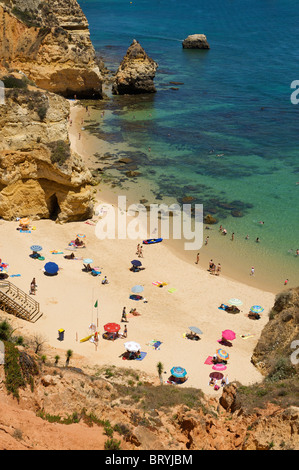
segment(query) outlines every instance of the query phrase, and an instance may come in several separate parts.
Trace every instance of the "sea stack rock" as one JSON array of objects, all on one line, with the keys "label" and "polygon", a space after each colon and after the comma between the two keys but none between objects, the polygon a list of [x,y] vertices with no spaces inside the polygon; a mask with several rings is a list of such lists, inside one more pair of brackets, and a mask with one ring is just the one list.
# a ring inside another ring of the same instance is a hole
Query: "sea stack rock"
[{"label": "sea stack rock", "polygon": [[188,49],[210,49],[206,36],[203,34],[192,34],[194,35],[189,35],[183,42],[182,44],[183,48]]},{"label": "sea stack rock", "polygon": [[154,79],[158,64],[148,56],[138,41],[134,39],[118,69],[115,76],[112,89],[112,93],[116,95],[131,94],[153,93],[157,90],[154,85]]}]

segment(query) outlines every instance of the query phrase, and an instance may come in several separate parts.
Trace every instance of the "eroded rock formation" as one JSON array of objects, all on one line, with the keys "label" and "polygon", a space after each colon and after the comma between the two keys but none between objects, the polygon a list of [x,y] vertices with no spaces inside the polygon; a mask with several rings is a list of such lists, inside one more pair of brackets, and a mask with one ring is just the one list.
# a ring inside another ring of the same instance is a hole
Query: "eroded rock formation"
[{"label": "eroded rock formation", "polygon": [[112,90],[113,94],[117,94],[121,95],[126,94],[132,94],[152,93],[157,92],[154,83],[154,79],[158,64],[148,56],[138,41],[134,39],[118,69],[114,79]]},{"label": "eroded rock formation", "polygon": [[2,0],[0,4],[0,62],[8,68],[22,71],[39,87],[71,98],[75,95],[79,98],[98,98],[102,96],[102,77],[95,56],[95,51],[91,42],[88,24],[87,20],[76,0]]},{"label": "eroded rock formation", "polygon": [[184,49],[210,49],[210,47],[206,37],[204,34],[192,34],[194,35],[190,35],[183,41],[182,45]]},{"label": "eroded rock formation", "polygon": [[84,168],[79,157],[71,153],[67,125],[67,121],[70,110],[68,101],[60,96],[26,84],[26,79],[23,75],[1,76],[5,84],[10,87],[25,84],[24,88],[5,88],[5,105],[0,107],[0,217],[9,220],[19,216],[27,216],[57,219],[63,221],[78,220],[90,217],[92,210],[90,181],[92,176],[89,171]]}]

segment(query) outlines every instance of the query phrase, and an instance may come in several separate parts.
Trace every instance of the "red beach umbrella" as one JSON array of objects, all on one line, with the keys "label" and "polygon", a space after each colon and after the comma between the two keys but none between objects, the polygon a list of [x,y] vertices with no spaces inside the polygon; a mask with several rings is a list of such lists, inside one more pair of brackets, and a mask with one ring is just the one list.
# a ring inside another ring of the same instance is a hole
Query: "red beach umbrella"
[{"label": "red beach umbrella", "polygon": [[224,330],[222,333],[222,338],[229,341],[234,340],[236,337],[236,333],[231,330]]},{"label": "red beach umbrella", "polygon": [[104,325],[104,330],[107,332],[112,332],[110,333],[118,332],[120,329],[121,328],[119,324],[113,323],[106,323],[108,324]]}]

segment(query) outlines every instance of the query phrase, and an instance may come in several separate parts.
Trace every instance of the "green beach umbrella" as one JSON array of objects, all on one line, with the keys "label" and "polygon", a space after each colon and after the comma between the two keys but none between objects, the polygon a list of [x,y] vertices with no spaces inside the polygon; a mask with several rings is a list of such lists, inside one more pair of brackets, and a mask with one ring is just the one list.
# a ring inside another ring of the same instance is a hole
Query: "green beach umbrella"
[{"label": "green beach umbrella", "polygon": [[260,306],[256,305],[255,305],[251,307],[250,311],[254,313],[262,313],[264,310],[265,309]]}]

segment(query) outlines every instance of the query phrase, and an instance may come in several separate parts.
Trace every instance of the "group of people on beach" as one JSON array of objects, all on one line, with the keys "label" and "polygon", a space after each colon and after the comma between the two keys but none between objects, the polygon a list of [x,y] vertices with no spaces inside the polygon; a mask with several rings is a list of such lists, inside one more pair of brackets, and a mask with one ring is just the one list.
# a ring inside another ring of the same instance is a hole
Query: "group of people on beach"
[{"label": "group of people on beach", "polygon": [[221,265],[219,262],[217,266],[216,265],[213,261],[212,258],[209,263],[209,267],[208,270],[212,275],[216,275],[219,276],[221,272]]}]

